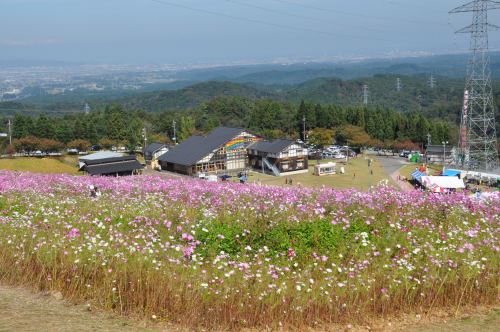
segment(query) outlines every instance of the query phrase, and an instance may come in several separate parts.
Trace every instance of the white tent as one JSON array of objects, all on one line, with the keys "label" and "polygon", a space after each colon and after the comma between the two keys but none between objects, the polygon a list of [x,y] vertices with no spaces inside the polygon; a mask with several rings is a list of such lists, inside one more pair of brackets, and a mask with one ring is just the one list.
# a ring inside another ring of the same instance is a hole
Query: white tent
[{"label": "white tent", "polygon": [[465,188],[463,180],[457,177],[443,176],[422,176],[422,182],[423,186],[434,192],[442,192],[446,189],[456,189]]}]

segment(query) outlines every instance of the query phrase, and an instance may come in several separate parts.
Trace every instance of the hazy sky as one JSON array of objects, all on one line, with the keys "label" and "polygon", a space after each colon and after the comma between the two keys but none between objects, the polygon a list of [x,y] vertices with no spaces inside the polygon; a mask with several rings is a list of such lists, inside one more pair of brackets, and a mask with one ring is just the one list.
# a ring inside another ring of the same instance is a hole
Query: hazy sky
[{"label": "hazy sky", "polygon": [[[444,53],[467,49],[467,35],[455,36],[453,31],[471,23],[471,14],[448,15],[449,10],[466,2],[447,0],[197,0],[0,0],[0,59],[62,60],[109,63],[131,63],[212,62],[259,59],[362,55],[381,55],[393,52],[421,51]],[[495,48],[500,44],[500,32],[491,35],[491,46]],[[490,13],[491,22],[500,25],[500,13]]]}]

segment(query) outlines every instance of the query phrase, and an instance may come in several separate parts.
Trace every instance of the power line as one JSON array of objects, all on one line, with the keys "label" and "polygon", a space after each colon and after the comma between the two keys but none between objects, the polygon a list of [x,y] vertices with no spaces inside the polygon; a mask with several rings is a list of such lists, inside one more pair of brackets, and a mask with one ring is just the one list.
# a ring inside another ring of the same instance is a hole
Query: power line
[{"label": "power line", "polygon": [[[331,24],[332,22],[331,20],[327,20],[311,17],[301,15],[293,14],[295,13],[286,12],[270,8],[248,3],[243,1],[235,0],[225,0],[228,2],[252,8],[255,8],[260,10],[278,14],[286,16],[298,18],[312,21],[317,22],[321,22]],[[358,28],[365,29],[365,27],[350,25],[343,23],[342,26],[349,26],[354,28]],[[386,31],[370,28],[370,31],[385,33],[388,31]]]},{"label": "power line", "polygon": [[312,9],[323,12],[330,12],[338,14],[342,14],[352,16],[361,17],[378,20],[381,20],[385,22],[390,21],[394,21],[406,23],[425,24],[430,25],[428,24],[444,26],[444,24],[433,22],[428,22],[411,20],[401,19],[396,19],[393,17],[385,17],[369,15],[340,10],[336,9],[332,9],[321,7],[316,6],[308,4],[299,3],[294,1],[286,0],[271,0],[273,1],[287,4],[291,4],[297,6],[305,8]]},{"label": "power line", "polygon": [[233,20],[242,21],[264,25],[282,29],[299,31],[306,32],[313,32],[313,33],[326,35],[340,37],[347,37],[366,40],[367,39],[373,40],[377,38],[368,38],[360,36],[341,34],[329,32],[313,29],[303,28],[292,26],[274,23],[269,22],[257,19],[253,19],[224,13],[206,9],[199,8],[188,6],[181,4],[173,3],[162,0],[148,0],[156,3],[168,6],[180,8],[192,11],[199,12],[216,16],[228,18]]}]

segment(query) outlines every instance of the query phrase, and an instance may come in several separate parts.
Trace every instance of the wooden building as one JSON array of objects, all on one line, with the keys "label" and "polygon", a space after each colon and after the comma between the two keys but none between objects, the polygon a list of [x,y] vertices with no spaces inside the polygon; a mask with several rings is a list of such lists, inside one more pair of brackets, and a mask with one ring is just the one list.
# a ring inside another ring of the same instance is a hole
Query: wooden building
[{"label": "wooden building", "polygon": [[159,167],[158,160],[159,157],[165,153],[168,152],[169,148],[166,144],[160,143],[152,143],[145,147],[144,151],[144,155],[145,161],[147,165],[151,165],[152,168],[156,168]]},{"label": "wooden building", "polygon": [[260,139],[255,135],[242,128],[219,127],[206,136],[194,135],[169,150],[158,158],[161,169],[188,175],[195,175],[201,173],[210,173],[221,174],[236,173],[248,170],[248,166],[247,146]]},{"label": "wooden building", "polygon": [[307,172],[308,168],[308,153],[307,148],[305,145],[293,140],[283,139],[277,139],[272,141],[260,141],[254,143],[247,147],[249,161],[250,165],[255,169],[266,173],[270,173],[276,176],[290,174],[290,172]]}]

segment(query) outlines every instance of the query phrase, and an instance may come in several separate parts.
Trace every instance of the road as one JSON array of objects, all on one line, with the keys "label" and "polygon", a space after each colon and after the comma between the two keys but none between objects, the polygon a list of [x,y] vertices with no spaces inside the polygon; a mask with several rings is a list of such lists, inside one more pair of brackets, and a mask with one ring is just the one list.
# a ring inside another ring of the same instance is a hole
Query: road
[{"label": "road", "polygon": [[372,151],[368,151],[365,153],[375,157],[379,160],[385,172],[389,177],[392,181],[395,184],[401,189],[407,191],[414,189],[406,182],[398,180],[399,170],[404,167],[410,163],[405,159],[398,156],[384,155],[378,155],[377,152]]}]

